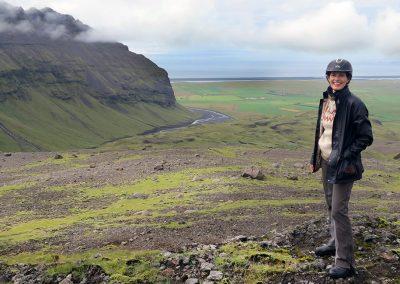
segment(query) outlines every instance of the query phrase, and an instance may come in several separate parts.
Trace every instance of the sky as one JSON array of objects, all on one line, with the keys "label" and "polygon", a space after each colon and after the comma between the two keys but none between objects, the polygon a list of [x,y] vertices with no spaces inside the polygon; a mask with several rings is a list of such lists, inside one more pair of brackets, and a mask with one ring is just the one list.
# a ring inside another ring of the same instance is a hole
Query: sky
[{"label": "sky", "polygon": [[354,0],[350,1],[284,0],[278,1],[266,0],[262,1],[248,0],[105,0],[10,0],[6,3],[26,9],[50,7],[60,13],[69,14],[95,29],[90,36],[92,40],[105,40],[118,41],[127,45],[132,52],[143,54],[168,72],[171,78],[194,77],[293,77],[323,76],[326,66],[331,59],[342,58],[348,59],[353,64],[354,76],[400,76],[400,1],[390,0]]}]

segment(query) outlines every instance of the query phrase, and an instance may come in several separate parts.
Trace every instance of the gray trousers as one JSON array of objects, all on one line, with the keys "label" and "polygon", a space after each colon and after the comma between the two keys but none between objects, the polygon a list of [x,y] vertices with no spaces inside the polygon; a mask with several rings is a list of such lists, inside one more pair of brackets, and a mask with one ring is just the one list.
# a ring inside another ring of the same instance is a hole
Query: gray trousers
[{"label": "gray trousers", "polygon": [[327,162],[323,159],[321,159],[322,177],[323,184],[330,222],[330,230],[331,238],[327,245],[336,247],[335,265],[346,268],[350,268],[350,266],[354,266],[354,247],[351,223],[348,214],[348,205],[350,198],[353,182],[345,184],[331,184],[327,183],[326,178]]}]

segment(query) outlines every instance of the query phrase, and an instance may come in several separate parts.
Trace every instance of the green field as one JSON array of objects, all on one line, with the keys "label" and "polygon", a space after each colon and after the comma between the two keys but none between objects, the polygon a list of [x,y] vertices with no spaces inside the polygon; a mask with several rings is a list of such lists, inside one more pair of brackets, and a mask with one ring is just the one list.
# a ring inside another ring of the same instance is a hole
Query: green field
[{"label": "green field", "polygon": [[[179,130],[179,132],[150,134],[146,139],[154,148],[185,147],[234,146],[242,146],[266,149],[274,148],[305,149],[310,152],[313,142],[318,103],[327,85],[323,80],[304,80],[300,81],[290,80],[282,81],[269,81],[203,82],[179,82],[173,84],[175,95],[179,104],[189,107],[196,107],[216,110],[230,115],[234,119],[221,124],[203,125]],[[382,158],[384,156],[391,158],[400,151],[400,118],[397,114],[400,107],[400,94],[397,90],[400,82],[396,80],[360,80],[351,82],[351,91],[362,99],[369,109],[375,140],[373,146],[367,150],[367,154]],[[143,137],[133,137],[104,145],[103,149],[138,149],[142,147]],[[177,142],[177,133],[182,141]]]},{"label": "green field", "polygon": [[[261,81],[213,82],[207,83],[187,82],[173,83],[174,91],[178,101],[185,106],[195,106],[209,108],[215,108],[223,110],[233,115],[240,113],[256,113],[269,116],[287,116],[292,117],[301,112],[308,112],[316,109],[322,93],[327,87],[327,83],[322,80],[305,80],[301,81],[293,80],[279,81],[281,80]],[[351,82],[350,88],[353,93],[358,96],[365,102],[369,109],[371,117],[387,123],[391,122],[399,124],[398,110],[400,109],[400,94],[398,91],[400,84],[399,80],[360,80]]]}]

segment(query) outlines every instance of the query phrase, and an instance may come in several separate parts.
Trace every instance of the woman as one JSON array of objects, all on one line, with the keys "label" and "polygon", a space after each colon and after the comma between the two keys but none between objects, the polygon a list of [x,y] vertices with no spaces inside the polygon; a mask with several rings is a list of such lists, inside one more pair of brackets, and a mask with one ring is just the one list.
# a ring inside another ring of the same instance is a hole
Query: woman
[{"label": "woman", "polygon": [[351,93],[348,86],[352,77],[352,66],[347,60],[339,59],[329,62],[326,71],[326,78],[329,84],[320,102],[315,137],[314,151],[311,160],[310,170],[315,173],[322,167],[322,181],[329,214],[331,238],[328,243],[315,250],[316,256],[335,255],[335,265],[330,269],[329,274],[331,278],[345,278],[354,274],[354,259],[352,230],[350,220],[348,216],[348,206],[353,182],[360,179],[364,170],[361,160],[361,151],[373,143],[373,138],[371,124],[368,118],[368,110],[362,101]]}]

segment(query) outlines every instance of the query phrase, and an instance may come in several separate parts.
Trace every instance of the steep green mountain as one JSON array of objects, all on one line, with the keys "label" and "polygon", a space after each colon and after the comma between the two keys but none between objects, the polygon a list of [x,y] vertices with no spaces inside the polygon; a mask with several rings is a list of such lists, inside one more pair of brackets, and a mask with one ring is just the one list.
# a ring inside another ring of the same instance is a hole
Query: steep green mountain
[{"label": "steep green mountain", "polygon": [[69,15],[62,15],[48,8],[40,10],[35,9],[25,10],[0,2],[0,150],[5,151],[36,150],[54,150],[97,146],[110,140],[134,135],[159,126],[182,123],[191,119],[193,114],[176,102],[167,72],[143,56],[129,51],[127,47],[122,44],[114,42],[91,42],[85,41],[90,35],[91,29]]}]

